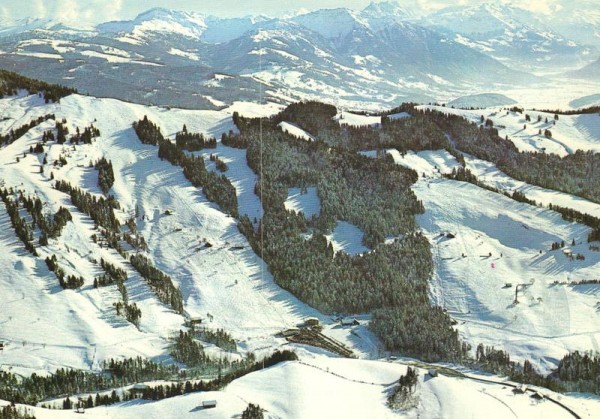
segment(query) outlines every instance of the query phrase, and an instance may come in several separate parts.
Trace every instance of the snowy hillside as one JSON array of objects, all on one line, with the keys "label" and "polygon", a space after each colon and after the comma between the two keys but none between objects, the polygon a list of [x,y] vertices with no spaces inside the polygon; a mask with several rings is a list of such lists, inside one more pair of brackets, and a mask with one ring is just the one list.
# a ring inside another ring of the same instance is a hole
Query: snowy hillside
[{"label": "snowy hillside", "polygon": [[524,110],[523,112],[516,112],[499,107],[471,110],[455,109],[438,106],[423,106],[422,109],[435,109],[442,112],[462,116],[470,121],[481,124],[481,117],[491,120],[501,137],[507,137],[516,145],[519,150],[528,152],[532,151],[552,153],[562,156],[574,153],[578,150],[600,152],[600,116],[596,114],[557,115],[556,121],[554,113]]},{"label": "snowy hillside", "polygon": [[[50,122],[42,124],[3,150],[0,171],[4,186],[17,188],[27,195],[38,195],[54,211],[62,204],[73,214],[74,220],[57,241],[53,239],[41,258],[55,254],[69,271],[87,278],[81,292],[61,292],[56,279],[40,261],[25,254],[15,237],[6,213],[1,218],[3,239],[2,266],[11,266],[2,276],[1,305],[6,308],[2,313],[4,323],[0,338],[10,344],[2,354],[3,363],[32,371],[52,369],[61,366],[80,368],[96,368],[95,359],[104,359],[110,356],[135,356],[157,357],[165,351],[171,333],[181,327],[185,319],[152,298],[152,294],[136,272],[130,268],[114,250],[101,248],[89,238],[93,233],[91,220],[72,206],[65,195],[53,189],[48,177],[67,180],[96,194],[101,193],[96,183],[94,170],[87,164],[103,156],[112,162],[116,179],[112,191],[123,207],[117,214],[123,221],[138,208],[138,230],[146,238],[151,256],[158,267],[170,273],[182,291],[186,312],[193,316],[212,315],[211,328],[225,328],[240,341],[251,340],[244,346],[249,350],[273,341],[272,335],[281,329],[295,325],[305,316],[318,314],[274,285],[270,274],[249,248],[245,238],[237,231],[236,222],[219,211],[170,164],[159,160],[151,148],[140,144],[130,124],[146,115],[159,123],[167,135],[172,135],[185,124],[192,130],[212,136],[234,129],[229,111],[187,111],[145,107],[112,100],[72,95],[57,104],[45,105],[35,97],[26,96],[1,100],[0,107],[3,117],[2,130],[7,131],[43,114],[54,113],[60,120],[64,117],[71,132],[94,123],[102,135],[94,144],[79,146],[75,152],[70,146],[51,145],[47,151],[50,165],[61,156],[67,156],[68,165],[40,174],[38,157],[31,155],[15,163],[16,158],[38,142],[44,130],[51,128]],[[101,257],[127,270],[129,299],[141,308],[142,316],[139,330],[114,314],[113,301],[117,301],[117,293],[104,288],[94,289],[90,281],[102,271],[92,261]],[[247,174],[240,172],[238,191],[242,210],[248,193],[252,195],[252,186],[246,185]],[[36,317],[32,319],[29,311],[18,310],[26,295]],[[224,156],[236,150],[224,146],[217,151]],[[258,210],[249,203],[251,216]],[[211,248],[201,249],[205,243],[211,243]]]},{"label": "snowy hillside", "polygon": [[[589,252],[586,239],[589,228],[563,221],[559,214],[520,203],[470,184],[441,178],[439,173],[448,173],[459,165],[453,157],[444,152],[408,154],[404,158],[394,150],[390,152],[397,163],[411,168],[424,175],[414,188],[416,194],[424,203],[427,212],[418,221],[432,244],[436,270],[432,287],[432,298],[449,312],[459,323],[458,328],[467,339],[510,348],[509,352],[519,357],[531,357],[549,366],[566,351],[593,348],[597,350],[600,331],[596,326],[598,314],[596,302],[598,296],[595,287],[581,286],[572,287],[555,284],[594,278],[600,267],[600,257],[597,252]],[[569,252],[585,254],[585,262],[571,262],[565,250],[550,251],[550,243],[562,240],[577,243],[568,247]],[[600,211],[598,204],[571,202],[574,207],[595,214]],[[561,205],[569,206],[569,200],[547,191],[545,198]],[[480,179],[491,186],[507,184],[510,178],[495,182],[483,175]],[[529,188],[520,187],[529,196],[544,197],[544,191],[530,194]],[[478,176],[482,174],[475,161],[468,160],[468,167],[473,167]],[[517,285],[518,304],[514,302]]]},{"label": "snowy hillside", "polygon": [[[358,417],[387,418],[406,417],[479,417],[504,418],[508,415],[517,418],[526,418],[540,415],[545,418],[561,418],[570,413],[562,407],[547,400],[536,402],[527,394],[513,394],[510,387],[503,383],[497,384],[469,379],[446,376],[430,377],[426,369],[416,368],[419,376],[415,393],[416,407],[409,411],[392,411],[385,406],[387,396],[398,377],[406,372],[407,366],[396,363],[332,359],[317,355],[307,354],[304,361],[281,364],[262,371],[253,373],[235,381],[224,390],[191,394],[160,401],[131,401],[112,406],[90,409],[85,412],[86,417],[155,418],[183,418],[187,417],[228,418],[238,416],[250,402],[261,406],[266,418]],[[548,396],[577,411],[582,418],[592,418],[600,405],[597,401],[558,395],[552,392],[544,391]],[[35,408],[28,408],[40,419],[80,417],[76,413]],[[202,409],[202,401],[216,400],[217,406],[213,409]]]},{"label": "snowy hillside", "polygon": [[[213,37],[214,52],[229,49],[234,60],[215,73],[208,64],[202,86],[234,96],[204,95],[213,110],[191,110],[71,94],[54,103],[20,89],[0,99],[0,339],[0,399],[32,396],[9,392],[35,377],[61,377],[60,367],[88,374],[71,389],[35,400],[33,412],[40,418],[77,416],[75,412],[45,410],[41,403],[63,406],[65,396],[93,398],[98,387],[80,391],[94,376],[114,380],[99,389],[112,400],[86,409],[90,417],[234,417],[256,402],[269,418],[362,417],[565,417],[573,409],[579,417],[593,417],[600,406],[596,395],[563,394],[535,388],[520,395],[508,378],[476,372],[489,366],[472,356],[478,343],[501,350],[520,363],[494,373],[513,377],[531,365],[543,374],[525,378],[549,380],[567,353],[600,349],[599,289],[600,253],[595,242],[587,242],[591,227],[563,219],[559,213],[505,196],[518,192],[542,205],[552,204],[600,217],[600,204],[509,177],[493,163],[462,153],[443,128],[443,116],[417,112],[424,109],[462,116],[478,125],[487,120],[522,151],[572,156],[579,150],[600,153],[600,119],[597,114],[557,115],[551,112],[500,109],[513,96],[471,95],[458,99],[494,106],[472,110],[433,105],[405,105],[385,115],[306,101],[284,108],[276,101],[249,102],[235,96],[241,79],[270,86],[270,99],[283,97],[282,79],[309,95],[312,89],[330,94],[346,85],[332,71],[324,77],[340,85],[316,84],[314,64],[352,70],[357,89],[386,62],[347,40],[374,34],[368,15],[337,10],[283,21],[256,19],[231,21],[231,36]],[[103,29],[118,34],[120,47],[74,41],[21,41],[18,52],[89,57],[75,67],[85,72],[89,62],[136,68],[170,68],[160,55],[149,55],[148,44],[134,51],[125,46],[171,35],[170,27],[177,27],[182,50],[169,45],[171,59],[207,63],[204,35],[214,23],[210,18],[155,9],[132,22],[111,23]],[[155,368],[174,368],[169,377],[119,378],[120,368],[105,361],[137,357],[155,362]],[[321,49],[313,49],[309,59],[289,54],[315,45],[308,24],[338,18],[340,13],[356,24],[350,33],[320,33]],[[434,47],[440,39],[430,31],[398,21],[380,37],[421,36]],[[400,409],[389,399],[410,364],[419,373]],[[250,69],[242,78],[233,68],[267,59],[278,74]],[[444,178],[462,165],[477,177],[480,185]],[[297,355],[266,365],[263,358],[286,348]],[[421,123],[432,141],[446,141],[446,150],[428,150]],[[145,391],[142,400],[126,400],[136,384]],[[343,59],[331,57],[343,44],[351,49]],[[424,76],[441,86],[447,83],[431,72]],[[371,17],[390,12],[370,6]],[[217,400],[215,409],[200,407],[207,400]],[[400,357],[408,353],[436,364]],[[473,55],[457,45],[448,50]],[[426,354],[413,351],[420,346],[434,351]],[[389,330],[380,325],[391,316]],[[369,89],[382,92],[374,80]],[[412,347],[417,336],[428,336]],[[259,122],[244,117],[268,117]],[[236,205],[226,208],[228,196]]]}]

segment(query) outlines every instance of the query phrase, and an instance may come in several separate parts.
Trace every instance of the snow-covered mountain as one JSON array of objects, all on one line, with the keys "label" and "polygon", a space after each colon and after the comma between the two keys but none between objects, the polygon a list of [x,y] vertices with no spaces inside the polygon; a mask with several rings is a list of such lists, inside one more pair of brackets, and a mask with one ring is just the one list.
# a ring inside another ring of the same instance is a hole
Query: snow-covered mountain
[{"label": "snow-covered mountain", "polygon": [[600,76],[600,58],[582,68],[571,72],[567,74],[571,77],[590,80],[593,81],[597,81]]},{"label": "snow-covered mountain", "polygon": [[493,3],[485,3],[477,6],[453,6],[433,13],[421,19],[420,23],[445,33],[456,41],[485,53],[512,67],[536,73],[541,73],[580,66],[598,55],[596,47],[583,45],[568,38],[556,31],[551,24],[532,12],[512,6]]},{"label": "snow-covered mountain", "polygon": [[[94,31],[29,30],[24,25],[17,36],[0,37],[1,65],[8,69],[22,68],[27,75],[75,87],[83,92],[145,103],[173,105],[198,108],[216,107],[232,102],[235,95],[242,94],[243,98],[257,100],[262,92],[274,100],[284,101],[315,97],[326,97],[333,101],[363,102],[365,97],[374,104],[390,104],[405,100],[428,101],[442,94],[469,94],[475,86],[529,83],[536,80],[532,76],[515,71],[482,53],[447,36],[410,22],[410,14],[392,3],[371,4],[360,12],[343,9],[320,10],[289,18],[270,19],[262,16],[228,19],[154,8],[130,21],[110,22],[97,26]],[[214,74],[227,74],[230,78],[215,80]]]}]

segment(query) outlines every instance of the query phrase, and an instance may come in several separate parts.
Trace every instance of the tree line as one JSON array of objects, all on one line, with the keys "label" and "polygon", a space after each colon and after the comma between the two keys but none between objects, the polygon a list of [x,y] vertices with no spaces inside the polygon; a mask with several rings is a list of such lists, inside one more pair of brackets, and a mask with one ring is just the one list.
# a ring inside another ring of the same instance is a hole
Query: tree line
[{"label": "tree line", "polygon": [[26,90],[31,94],[38,94],[39,96],[44,98],[46,103],[53,102],[57,102],[62,98],[74,93],[78,93],[76,89],[66,87],[61,85],[51,84],[38,80],[33,79],[5,70],[0,70],[0,79],[3,83],[0,83],[0,99],[6,96],[12,96],[17,94],[20,89]]}]

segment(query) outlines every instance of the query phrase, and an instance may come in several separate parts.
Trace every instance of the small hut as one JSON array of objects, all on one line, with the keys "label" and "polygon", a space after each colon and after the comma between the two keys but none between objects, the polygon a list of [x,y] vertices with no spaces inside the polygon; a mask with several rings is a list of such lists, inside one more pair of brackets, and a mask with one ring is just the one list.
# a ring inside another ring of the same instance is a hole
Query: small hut
[{"label": "small hut", "polygon": [[304,322],[305,326],[309,327],[318,326],[319,326],[320,323],[318,318],[314,317],[308,317],[310,318],[306,318]]},{"label": "small hut", "polygon": [[354,326],[359,325],[359,321],[354,318],[346,317],[347,318],[342,318],[340,322],[342,326]]},{"label": "small hut", "polygon": [[217,401],[215,400],[208,400],[202,402],[202,407],[203,409],[216,408],[217,404]]}]

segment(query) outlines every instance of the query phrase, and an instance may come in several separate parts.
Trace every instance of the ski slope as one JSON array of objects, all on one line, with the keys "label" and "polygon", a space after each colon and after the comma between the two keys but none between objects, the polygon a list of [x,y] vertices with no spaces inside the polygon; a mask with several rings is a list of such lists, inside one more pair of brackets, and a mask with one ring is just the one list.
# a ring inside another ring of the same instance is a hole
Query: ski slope
[{"label": "ski slope", "polygon": [[551,204],[572,209],[598,217],[600,217],[600,204],[594,203],[579,197],[561,192],[543,188],[520,181],[510,177],[497,168],[494,164],[468,155],[464,155],[466,166],[480,181],[501,191],[511,193],[515,191],[521,192],[529,199],[533,199],[539,204],[546,206]]},{"label": "ski slope", "polygon": [[[1,266],[6,267],[0,274],[0,305],[0,339],[8,343],[2,359],[3,365],[21,368],[23,373],[54,370],[59,367],[99,369],[98,361],[112,357],[141,356],[160,360],[169,351],[170,336],[183,327],[184,318],[159,302],[143,280],[115,251],[100,247],[89,238],[95,233],[92,220],[72,206],[68,196],[53,189],[50,174],[99,196],[97,171],[87,165],[103,156],[112,162],[115,178],[111,191],[123,207],[116,215],[123,222],[138,213],[137,224],[149,247],[148,257],[181,288],[186,312],[191,316],[212,317],[207,327],[224,328],[238,341],[241,352],[279,345],[285,341],[272,335],[300,322],[307,316],[322,316],[276,285],[264,263],[254,254],[245,238],[237,230],[236,220],[223,213],[184,178],[181,169],[157,158],[157,147],[140,144],[130,124],[146,116],[160,126],[164,135],[173,136],[185,123],[190,131],[220,138],[220,133],[235,129],[231,120],[231,111],[192,111],[143,106],[112,100],[73,95],[47,106],[36,96],[0,99],[0,109],[5,116],[2,131],[20,126],[41,115],[55,113],[58,120],[66,119],[70,134],[93,123],[102,134],[90,145],[51,144],[47,149],[49,165],[43,174],[38,173],[42,155],[22,154],[39,141],[43,131],[53,127],[53,121],[46,121],[0,152],[0,175],[6,187],[15,187],[29,195],[36,194],[49,205],[47,211],[55,212],[61,205],[69,209],[74,219],[64,230],[62,236],[42,249],[39,259],[27,255],[15,235],[5,211],[0,212],[1,233],[0,248]],[[112,304],[121,298],[115,286],[93,289],[92,280],[103,272],[92,260],[101,257],[126,270],[129,278],[126,282],[130,303],[136,303],[142,312],[139,330],[116,314]],[[47,270],[42,258],[56,254],[65,272],[85,277],[85,284],[79,291],[62,290],[55,276]],[[241,179],[235,185],[242,198],[251,189],[239,162],[243,159],[219,144],[217,151],[239,159],[232,167],[230,175]],[[69,163],[61,169],[50,165],[62,155]],[[240,198],[242,209],[253,207]]]},{"label": "ski slope", "polygon": [[[396,162],[427,174],[414,185],[413,189],[426,208],[426,213],[416,218],[431,244],[436,268],[431,290],[433,302],[444,307],[459,322],[458,329],[465,338],[474,345],[481,343],[502,348],[518,359],[533,359],[540,366],[552,368],[567,351],[600,349],[600,315],[596,305],[600,292],[600,287],[593,285],[572,287],[553,283],[597,278],[600,271],[600,252],[589,251],[587,240],[589,227],[564,221],[558,213],[521,203],[470,184],[441,178],[436,172],[434,164],[443,172],[451,171],[453,158],[442,151],[406,155],[392,154]],[[585,261],[571,261],[561,250],[550,251],[551,243],[565,241],[566,249],[585,256]],[[516,284],[525,284],[518,292],[518,303],[514,304]],[[569,246],[574,238],[577,245]],[[449,232],[456,238],[446,237]]]}]

